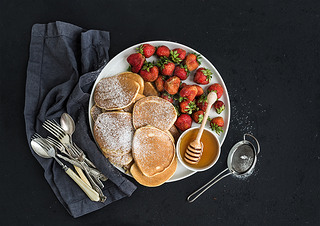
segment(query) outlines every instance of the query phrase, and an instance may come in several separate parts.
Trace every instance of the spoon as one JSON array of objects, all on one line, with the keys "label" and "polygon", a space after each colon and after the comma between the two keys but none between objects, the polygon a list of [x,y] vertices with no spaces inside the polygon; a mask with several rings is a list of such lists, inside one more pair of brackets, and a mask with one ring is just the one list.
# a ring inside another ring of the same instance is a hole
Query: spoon
[{"label": "spoon", "polygon": [[31,141],[31,146],[35,153],[42,157],[47,158],[54,158],[62,167],[65,171],[78,185],[87,195],[92,201],[100,201],[100,198],[98,193],[90,187],[84,182],[68,167],[59,160],[56,156],[56,152],[53,146],[52,146],[44,140],[40,138],[36,138],[32,140]]},{"label": "spoon", "polygon": [[204,128],[208,118],[209,112],[213,103],[217,100],[217,96],[215,92],[210,92],[207,97],[208,105],[205,112],[200,129],[199,130],[196,139],[189,144],[185,153],[184,160],[188,163],[193,165],[198,163],[201,157],[203,150],[203,145],[200,141]]},{"label": "spoon", "polygon": [[[75,125],[74,121],[70,115],[66,113],[63,113],[61,116],[60,120],[60,124],[62,128],[70,137],[70,141],[72,144],[72,134],[74,133],[75,129]],[[74,167],[78,174],[84,182],[91,186],[91,185],[88,179],[83,172],[82,169],[74,165]]]}]

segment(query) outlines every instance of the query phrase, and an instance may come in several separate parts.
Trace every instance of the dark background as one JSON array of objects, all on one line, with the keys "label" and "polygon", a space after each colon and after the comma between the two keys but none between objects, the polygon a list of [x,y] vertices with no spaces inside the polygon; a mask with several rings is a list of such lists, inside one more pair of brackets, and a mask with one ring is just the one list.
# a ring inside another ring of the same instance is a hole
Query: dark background
[{"label": "dark background", "polygon": [[[320,225],[320,155],[319,151],[320,103],[320,59],[319,55],[320,25],[320,1],[237,1],[79,1],[17,1],[2,0],[0,4],[1,120],[1,155],[0,225],[95,225],[99,224],[120,225],[313,225]],[[77,219],[72,219],[58,201],[43,177],[43,170],[31,154],[26,140],[23,114],[26,71],[31,28],[33,24],[53,22],[58,20],[68,22],[89,29],[110,30],[111,36],[110,58],[133,44],[151,40],[165,40],[179,42],[197,50],[213,63],[222,76],[228,89],[232,108],[230,128],[218,164],[209,171],[196,174],[179,182],[169,183],[157,188],[146,188],[139,185],[132,197],[123,199],[100,210]],[[262,149],[254,174],[246,180],[228,177],[213,187],[191,205],[186,202],[186,197],[226,167],[226,156],[233,144],[241,139],[244,132],[251,132],[259,139]]]}]

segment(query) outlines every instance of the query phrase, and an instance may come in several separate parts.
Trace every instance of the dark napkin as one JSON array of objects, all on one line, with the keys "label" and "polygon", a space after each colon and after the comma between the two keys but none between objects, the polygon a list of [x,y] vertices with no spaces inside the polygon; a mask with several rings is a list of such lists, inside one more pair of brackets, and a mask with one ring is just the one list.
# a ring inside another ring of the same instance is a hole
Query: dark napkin
[{"label": "dark napkin", "polygon": [[35,24],[32,29],[30,48],[30,53],[27,71],[25,106],[24,112],[27,138],[29,143],[32,135],[37,132],[44,136],[49,135],[42,127],[42,123],[47,119],[59,119],[62,113],[67,112],[72,116],[76,123],[76,130],[73,136],[73,141],[84,150],[86,155],[109,180],[104,183],[105,187],[102,192],[108,197],[105,203],[92,202],[84,193],[53,159],[44,159],[36,155],[30,147],[34,156],[44,169],[44,175],[58,199],[73,217],[78,217],[96,210],[124,197],[130,196],[137,187],[118,172],[101,153],[94,142],[89,126],[88,117],[88,103],[92,86],[103,67],[109,59],[108,52],[110,45],[109,33],[105,31],[85,30],[77,26],[62,22],[56,22],[47,24]]}]

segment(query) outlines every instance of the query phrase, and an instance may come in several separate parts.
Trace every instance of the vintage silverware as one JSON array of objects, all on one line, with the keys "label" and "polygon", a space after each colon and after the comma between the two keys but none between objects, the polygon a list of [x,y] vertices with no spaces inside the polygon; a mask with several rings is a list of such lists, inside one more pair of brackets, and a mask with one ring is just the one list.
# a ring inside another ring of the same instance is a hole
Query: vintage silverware
[{"label": "vintage silverware", "polygon": [[[92,201],[100,201],[100,197],[98,193],[90,187],[84,182],[68,167],[59,160],[56,156],[56,149],[43,139],[41,138],[36,138],[31,140],[31,144],[32,148],[35,152],[37,154],[42,157],[47,155],[48,157],[46,158],[53,158],[57,161],[59,165],[61,165],[64,171],[68,174],[70,178],[74,180],[78,185],[87,195]],[[46,153],[46,155],[43,154]]]}]

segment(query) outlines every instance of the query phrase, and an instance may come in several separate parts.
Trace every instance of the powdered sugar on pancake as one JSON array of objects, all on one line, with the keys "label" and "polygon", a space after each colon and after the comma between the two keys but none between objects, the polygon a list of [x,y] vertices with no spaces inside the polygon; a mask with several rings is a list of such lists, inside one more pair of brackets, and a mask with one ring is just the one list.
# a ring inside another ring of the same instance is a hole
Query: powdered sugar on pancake
[{"label": "powdered sugar on pancake", "polygon": [[130,79],[124,77],[118,76],[114,76],[112,77],[108,77],[100,80],[95,89],[94,96],[95,103],[101,108],[108,110],[119,109],[123,108],[127,106],[132,102],[139,90],[139,84],[134,81]]},{"label": "powdered sugar on pancake", "polygon": [[95,123],[94,128],[94,132],[95,138],[100,147],[105,153],[110,155],[117,156],[123,155],[131,151],[133,135],[134,133],[134,129],[132,124],[131,115],[130,113],[122,112],[106,112],[108,113],[103,113],[98,116]]},{"label": "powdered sugar on pancake", "polygon": [[132,146],[132,150],[133,158],[143,174],[147,176],[153,176],[163,171],[170,166],[172,162],[174,157],[175,149],[174,144],[171,138],[164,132],[151,126],[146,126],[148,127],[143,127],[137,130],[134,136]]},{"label": "powdered sugar on pancake", "polygon": [[172,126],[176,120],[177,116],[175,109],[171,103],[159,97],[150,96],[145,98],[144,98],[136,103],[133,110],[133,124],[136,129],[144,126],[149,125],[153,126],[161,130],[169,130]]}]

